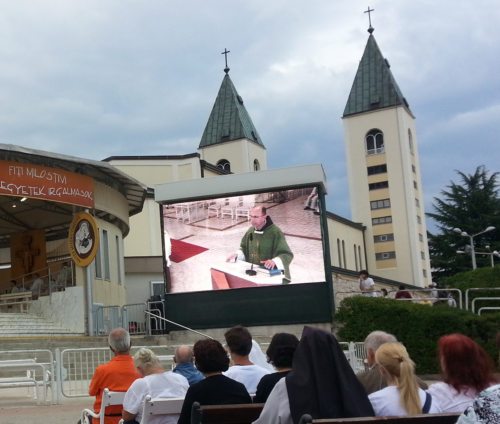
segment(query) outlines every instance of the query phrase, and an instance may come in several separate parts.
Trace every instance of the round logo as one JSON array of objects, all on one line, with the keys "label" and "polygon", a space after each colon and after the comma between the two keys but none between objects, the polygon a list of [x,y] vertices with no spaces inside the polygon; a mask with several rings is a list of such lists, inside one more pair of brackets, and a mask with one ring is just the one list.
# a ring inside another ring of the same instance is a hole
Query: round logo
[{"label": "round logo", "polygon": [[97,253],[99,241],[99,233],[97,225],[94,219],[90,214],[82,212],[75,215],[70,226],[68,238],[70,254],[77,265],[82,266],[86,266],[90,264]]}]

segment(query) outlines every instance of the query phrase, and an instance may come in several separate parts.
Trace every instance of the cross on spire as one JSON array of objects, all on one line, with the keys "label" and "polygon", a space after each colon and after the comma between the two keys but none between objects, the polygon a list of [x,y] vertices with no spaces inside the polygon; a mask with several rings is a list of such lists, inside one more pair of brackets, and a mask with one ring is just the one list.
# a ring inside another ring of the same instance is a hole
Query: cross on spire
[{"label": "cross on spire", "polygon": [[225,48],[224,52],[222,52],[220,53],[225,55],[225,66],[224,71],[227,75],[230,69],[228,66],[227,60],[227,56],[230,51]]},{"label": "cross on spire", "polygon": [[375,9],[370,9],[369,5],[366,11],[364,11],[364,13],[368,13],[369,21],[369,27],[367,31],[371,34],[372,32],[373,34],[374,28],[372,27],[371,20],[371,12],[375,11],[373,10]]}]

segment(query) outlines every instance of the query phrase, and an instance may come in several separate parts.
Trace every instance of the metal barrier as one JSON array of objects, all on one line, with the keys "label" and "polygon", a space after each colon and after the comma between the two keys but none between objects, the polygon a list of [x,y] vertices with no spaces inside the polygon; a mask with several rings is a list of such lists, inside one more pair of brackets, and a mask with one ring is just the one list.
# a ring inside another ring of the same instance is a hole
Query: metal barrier
[{"label": "metal barrier", "polygon": [[468,310],[469,302],[469,292],[476,291],[495,291],[500,290],[500,287],[490,287],[488,288],[470,288],[465,291],[465,309]]},{"label": "metal barrier", "polygon": [[342,348],[351,367],[355,373],[365,370],[365,363],[366,353],[365,348],[363,342],[338,342]]},{"label": "metal barrier", "polygon": [[128,330],[131,335],[146,334],[150,334],[147,332],[148,328],[145,312],[147,307],[146,303],[138,303],[136,304],[130,304],[124,305],[121,309],[121,315],[122,327]]},{"label": "metal barrier", "polygon": [[478,309],[478,315],[481,315],[482,311],[492,310],[493,312],[493,310],[498,311],[500,311],[500,307],[482,307]]},{"label": "metal barrier", "polygon": [[[19,361],[24,363],[23,360],[30,361],[39,368],[42,375],[37,376],[35,369],[29,366],[26,366],[27,369],[32,369],[33,373],[32,379],[36,382],[36,386],[43,385],[44,397],[45,399],[48,386],[51,390],[51,401],[54,405],[58,400],[55,376],[55,366],[54,357],[51,351],[47,349],[34,349],[32,350],[8,350],[0,351],[0,359],[5,363],[12,363],[12,361]],[[8,373],[8,369],[6,367],[4,371]]]},{"label": "metal barrier", "polygon": [[94,312],[94,334],[99,335],[107,335],[113,328],[122,327],[121,310],[121,306],[110,306],[96,305]]},{"label": "metal barrier", "polygon": [[[90,382],[97,366],[106,363],[112,358],[113,354],[109,348],[79,348],[77,349],[56,349],[56,373],[57,393],[69,398],[88,396],[88,390]],[[140,347],[145,347],[154,351],[167,369],[170,369],[173,363],[173,355],[168,353],[173,347],[161,346],[136,346],[131,348],[132,356]]]},{"label": "metal barrier", "polygon": [[478,301],[485,301],[483,300],[491,301],[496,300],[496,301],[500,300],[500,297],[477,297],[473,299],[471,303],[471,312],[474,313],[475,313],[475,302]]}]

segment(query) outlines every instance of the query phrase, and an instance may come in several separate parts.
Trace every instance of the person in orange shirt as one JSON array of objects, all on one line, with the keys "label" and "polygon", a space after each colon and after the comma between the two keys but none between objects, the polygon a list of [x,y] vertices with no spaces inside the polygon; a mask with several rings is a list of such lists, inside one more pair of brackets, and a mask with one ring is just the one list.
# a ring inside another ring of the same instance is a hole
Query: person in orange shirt
[{"label": "person in orange shirt", "polygon": [[[109,346],[114,355],[110,361],[97,367],[90,383],[89,390],[89,395],[96,397],[94,404],[94,412],[100,413],[102,395],[105,388],[107,388],[111,391],[126,392],[130,386],[136,379],[141,377],[135,367],[133,359],[130,355],[130,335],[128,331],[122,328],[115,328],[110,333],[108,337]],[[106,408],[105,424],[118,424],[122,414],[122,407],[117,405]]]}]

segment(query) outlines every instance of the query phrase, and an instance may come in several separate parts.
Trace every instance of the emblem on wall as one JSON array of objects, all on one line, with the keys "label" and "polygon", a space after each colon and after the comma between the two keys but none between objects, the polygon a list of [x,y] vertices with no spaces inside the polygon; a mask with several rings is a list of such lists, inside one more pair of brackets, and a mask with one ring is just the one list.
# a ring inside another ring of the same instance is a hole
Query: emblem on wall
[{"label": "emblem on wall", "polygon": [[68,240],[70,253],[72,258],[78,266],[84,267],[90,264],[96,255],[99,245],[99,233],[97,225],[92,215],[84,212],[75,214],[69,229]]}]

